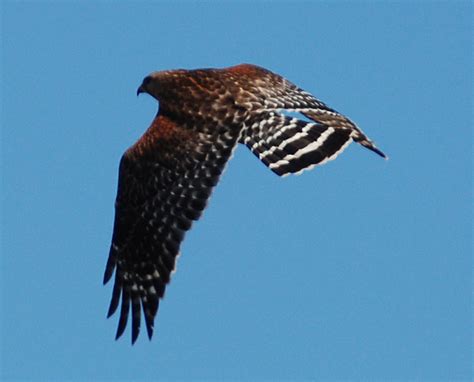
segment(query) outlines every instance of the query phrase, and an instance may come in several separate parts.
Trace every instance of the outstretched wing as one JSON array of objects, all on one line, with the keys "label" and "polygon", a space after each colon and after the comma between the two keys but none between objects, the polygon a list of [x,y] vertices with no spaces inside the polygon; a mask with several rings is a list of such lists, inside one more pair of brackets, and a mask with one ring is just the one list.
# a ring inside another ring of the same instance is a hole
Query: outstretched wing
[{"label": "outstretched wing", "polygon": [[[259,159],[279,175],[286,175],[290,173],[297,173],[333,159],[353,141],[358,143],[384,157],[386,157],[361,130],[351,120],[329,107],[309,93],[303,90],[284,78],[265,69],[244,65],[237,69],[246,73],[252,73],[257,79],[252,82],[251,91],[246,96],[257,104],[251,119],[247,121],[240,142],[246,144]],[[282,112],[298,113],[315,122],[311,123],[299,119],[286,116]]]},{"label": "outstretched wing", "polygon": [[166,284],[170,281],[170,274],[174,270],[180,246],[186,231],[190,229],[193,221],[199,219],[208,199],[236,145],[240,131],[233,131],[217,125],[208,125],[195,119],[191,127],[159,114],[142,138],[123,155],[120,164],[113,237],[104,277],[104,284],[108,282],[115,269],[115,281],[108,316],[114,313],[121,301],[120,315],[116,338],[122,335],[126,326],[131,305],[132,327],[132,344],[136,341],[140,330],[141,310],[143,310],[148,336],[152,338],[154,321],[160,300],[164,294]]}]

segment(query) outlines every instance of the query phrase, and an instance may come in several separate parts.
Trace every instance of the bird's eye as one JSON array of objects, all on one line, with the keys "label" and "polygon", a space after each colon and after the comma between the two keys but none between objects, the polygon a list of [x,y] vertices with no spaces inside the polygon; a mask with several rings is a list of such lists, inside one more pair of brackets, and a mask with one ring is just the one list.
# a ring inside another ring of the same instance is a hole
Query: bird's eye
[{"label": "bird's eye", "polygon": [[145,85],[145,86],[149,84],[150,83],[152,79],[151,76],[146,76],[148,77],[145,77],[143,81],[143,85]]}]

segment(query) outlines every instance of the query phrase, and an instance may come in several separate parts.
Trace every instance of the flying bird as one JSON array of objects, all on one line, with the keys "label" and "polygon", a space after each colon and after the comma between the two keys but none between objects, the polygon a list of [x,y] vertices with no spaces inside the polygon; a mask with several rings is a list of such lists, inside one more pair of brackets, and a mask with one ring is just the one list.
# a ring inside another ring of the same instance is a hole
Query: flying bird
[{"label": "flying bird", "polygon": [[[299,173],[333,159],[353,141],[385,158],[384,153],[350,120],[281,76],[258,66],[245,64],[222,69],[175,70],[155,72],[145,77],[136,94],[147,93],[159,101],[159,110],[151,125],[136,143],[125,152],[120,161],[118,186],[112,242],[104,276],[105,285],[116,271],[108,318],[121,306],[116,339],[123,335],[131,309],[132,345],[139,335],[142,311],[149,339],[153,336],[154,322],[160,301],[170,280],[185,234],[200,217],[208,200],[237,144],[244,143],[271,171],[280,176]],[[289,113],[299,113],[303,118],[292,117]]]}]

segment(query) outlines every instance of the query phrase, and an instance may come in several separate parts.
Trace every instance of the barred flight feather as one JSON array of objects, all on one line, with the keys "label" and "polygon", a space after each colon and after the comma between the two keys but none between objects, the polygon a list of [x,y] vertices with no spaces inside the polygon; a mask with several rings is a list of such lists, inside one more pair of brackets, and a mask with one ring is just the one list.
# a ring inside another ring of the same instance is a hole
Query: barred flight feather
[{"label": "barred flight feather", "polygon": [[272,112],[267,114],[263,114],[247,129],[244,142],[257,157],[275,173],[282,176],[292,173],[299,173],[304,170],[333,159],[352,141],[351,130],[337,129],[317,123],[310,123],[294,118],[290,118],[284,115]]}]

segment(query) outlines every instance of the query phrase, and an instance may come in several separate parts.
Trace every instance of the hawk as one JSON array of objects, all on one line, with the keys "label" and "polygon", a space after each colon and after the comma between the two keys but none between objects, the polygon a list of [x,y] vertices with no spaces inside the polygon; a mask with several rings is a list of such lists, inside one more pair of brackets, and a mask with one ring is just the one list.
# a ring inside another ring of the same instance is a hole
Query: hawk
[{"label": "hawk", "polygon": [[[125,152],[120,161],[118,186],[112,242],[104,276],[105,285],[116,271],[108,318],[121,306],[116,339],[123,335],[131,309],[132,345],[139,335],[142,311],[149,339],[153,334],[155,316],[171,275],[175,268],[181,242],[194,221],[199,219],[237,143],[245,144],[269,169],[280,176],[299,173],[333,159],[354,141],[385,158],[385,156],[363,132],[350,120],[281,76],[258,66],[246,64],[221,69],[175,70],[154,72],[145,78],[136,93],[147,93],[159,101],[159,110],[151,125],[138,141]],[[288,112],[305,116],[307,120],[291,116]]]}]

